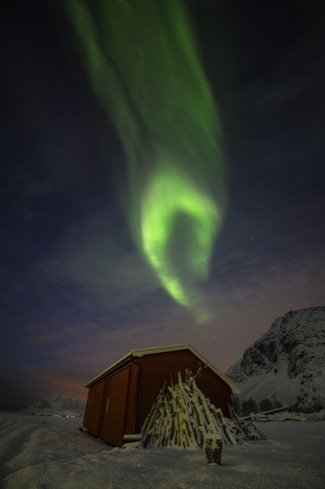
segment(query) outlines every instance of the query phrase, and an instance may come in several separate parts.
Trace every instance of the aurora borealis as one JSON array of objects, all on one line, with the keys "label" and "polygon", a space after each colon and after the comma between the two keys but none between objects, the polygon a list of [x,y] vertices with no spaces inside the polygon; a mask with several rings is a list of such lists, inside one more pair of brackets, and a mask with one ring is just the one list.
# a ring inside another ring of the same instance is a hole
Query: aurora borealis
[{"label": "aurora borealis", "polygon": [[[95,0],[72,1],[15,0],[2,5],[0,50],[2,71],[0,81],[2,97],[0,149],[2,175],[0,196],[0,386],[2,394],[0,409],[18,409],[56,392],[83,398],[86,393],[84,383],[131,350],[188,342],[222,372],[239,359],[245,350],[265,332],[276,318],[299,308],[324,305],[325,261],[324,124],[325,104],[323,7],[305,2],[215,0]],[[147,10],[134,10],[137,5],[147,5]]]},{"label": "aurora borealis", "polygon": [[[161,3],[148,0],[135,0],[128,2],[106,1],[88,5],[82,0],[70,0],[62,3],[68,10],[76,35],[79,52],[91,84],[101,104],[114,123],[124,148],[127,159],[129,188],[126,199],[126,208],[134,238],[165,289],[179,304],[193,308],[199,322],[209,317],[200,304],[194,283],[198,279],[205,279],[208,275],[211,252],[222,221],[225,192],[224,172],[220,147],[220,131],[214,101],[201,65],[186,12],[180,0],[167,0]],[[175,259],[173,249],[174,233],[178,234],[176,247],[182,246],[184,256]],[[186,220],[182,233],[178,233],[180,220]]]},{"label": "aurora borealis", "polygon": [[[207,278],[209,260],[212,249],[213,239],[216,233],[220,212],[214,202],[193,185],[187,174],[183,174],[178,170],[165,164],[161,170],[161,174],[157,169],[142,200],[141,219],[141,235],[143,248],[150,263],[157,273],[163,285],[176,301],[183,305],[195,308],[197,318],[200,322],[207,318],[195,299],[190,297],[186,290],[186,285],[189,281],[180,279],[181,272],[188,277],[193,276],[202,279]],[[188,229],[183,233],[178,233],[181,241],[183,258],[177,256],[175,260],[171,260],[172,252],[168,255],[168,242],[172,233],[177,233],[179,229],[175,229],[175,222],[180,215],[177,227],[181,227],[180,219],[186,220],[187,215],[189,222]],[[183,260],[183,268],[178,266]],[[174,271],[180,268],[179,275]]]}]

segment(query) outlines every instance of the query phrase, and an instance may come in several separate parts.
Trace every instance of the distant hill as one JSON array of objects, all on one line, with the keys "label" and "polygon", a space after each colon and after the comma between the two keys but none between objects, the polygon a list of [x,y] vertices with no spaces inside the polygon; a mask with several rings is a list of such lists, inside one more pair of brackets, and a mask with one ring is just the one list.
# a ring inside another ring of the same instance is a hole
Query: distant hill
[{"label": "distant hill", "polygon": [[244,352],[242,359],[230,368],[226,374],[241,390],[238,400],[238,409],[244,414],[251,412],[265,411],[279,406],[288,405],[290,410],[305,412],[318,411],[325,408],[325,306],[319,306],[289,312],[275,321],[266,333]]},{"label": "distant hill", "polygon": [[66,415],[83,416],[85,409],[85,402],[71,397],[65,396],[61,394],[53,394],[52,396],[28,407],[20,410],[19,412],[25,414],[33,414],[52,415],[56,414],[61,415]]}]

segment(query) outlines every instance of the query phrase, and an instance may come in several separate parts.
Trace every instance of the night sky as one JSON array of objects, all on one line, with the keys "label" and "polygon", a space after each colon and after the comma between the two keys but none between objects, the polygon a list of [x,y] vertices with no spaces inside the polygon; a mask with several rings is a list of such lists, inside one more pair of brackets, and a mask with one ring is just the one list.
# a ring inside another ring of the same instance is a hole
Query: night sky
[{"label": "night sky", "polygon": [[[124,206],[128,177],[126,156],[115,126],[93,91],[73,38],[71,24],[60,2],[12,0],[2,7],[1,21],[1,192],[0,271],[1,351],[0,355],[1,409],[19,409],[55,391],[85,399],[87,392],[83,384],[132,349],[188,342],[223,372],[240,358],[246,348],[270,327],[273,320],[291,310],[325,304],[325,169],[325,44],[322,2],[285,1],[193,0],[185,2],[195,34],[201,64],[215,99],[223,136],[223,154],[226,171],[227,203],[222,228],[214,244],[208,279],[196,285],[211,316],[203,325],[198,323],[189,308],[179,305],[165,290],[140,252],[133,238]],[[178,257],[187,246],[186,228],[182,238],[173,242]]]}]

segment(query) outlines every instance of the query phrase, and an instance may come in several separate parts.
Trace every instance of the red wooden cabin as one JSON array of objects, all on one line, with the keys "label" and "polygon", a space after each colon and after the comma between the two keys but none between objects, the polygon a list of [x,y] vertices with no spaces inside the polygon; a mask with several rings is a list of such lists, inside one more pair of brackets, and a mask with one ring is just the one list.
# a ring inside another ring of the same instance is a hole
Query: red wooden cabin
[{"label": "red wooden cabin", "polygon": [[183,375],[187,367],[195,374],[201,366],[203,367],[200,374],[196,379],[198,387],[213,404],[222,410],[225,416],[229,416],[228,405],[232,403],[231,394],[240,392],[238,388],[223,374],[214,367],[206,360],[192,347],[188,344],[134,350],[129,353],[86,384],[89,389],[88,397],[84,419],[84,425],[93,436],[99,437],[112,445],[122,446],[124,434],[136,434],[140,432],[145,419],[164,384],[172,379],[176,383],[179,370]]}]

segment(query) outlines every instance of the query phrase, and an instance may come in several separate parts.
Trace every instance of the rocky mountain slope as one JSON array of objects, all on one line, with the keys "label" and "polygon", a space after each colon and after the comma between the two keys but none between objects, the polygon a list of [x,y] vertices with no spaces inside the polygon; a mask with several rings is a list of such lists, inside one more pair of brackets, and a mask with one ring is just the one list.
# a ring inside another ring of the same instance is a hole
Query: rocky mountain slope
[{"label": "rocky mountain slope", "polygon": [[77,399],[59,394],[54,394],[47,399],[42,400],[39,402],[21,410],[20,409],[20,413],[29,414],[55,415],[53,414],[61,415],[66,415],[83,416],[85,409],[85,402],[81,401]]},{"label": "rocky mountain slope", "polygon": [[242,359],[227,371],[226,375],[240,387],[241,391],[237,408],[243,413],[262,411],[285,405],[289,406],[291,410],[306,412],[318,411],[325,408],[325,306],[319,306],[290,312],[277,319],[266,333],[244,352]]}]

